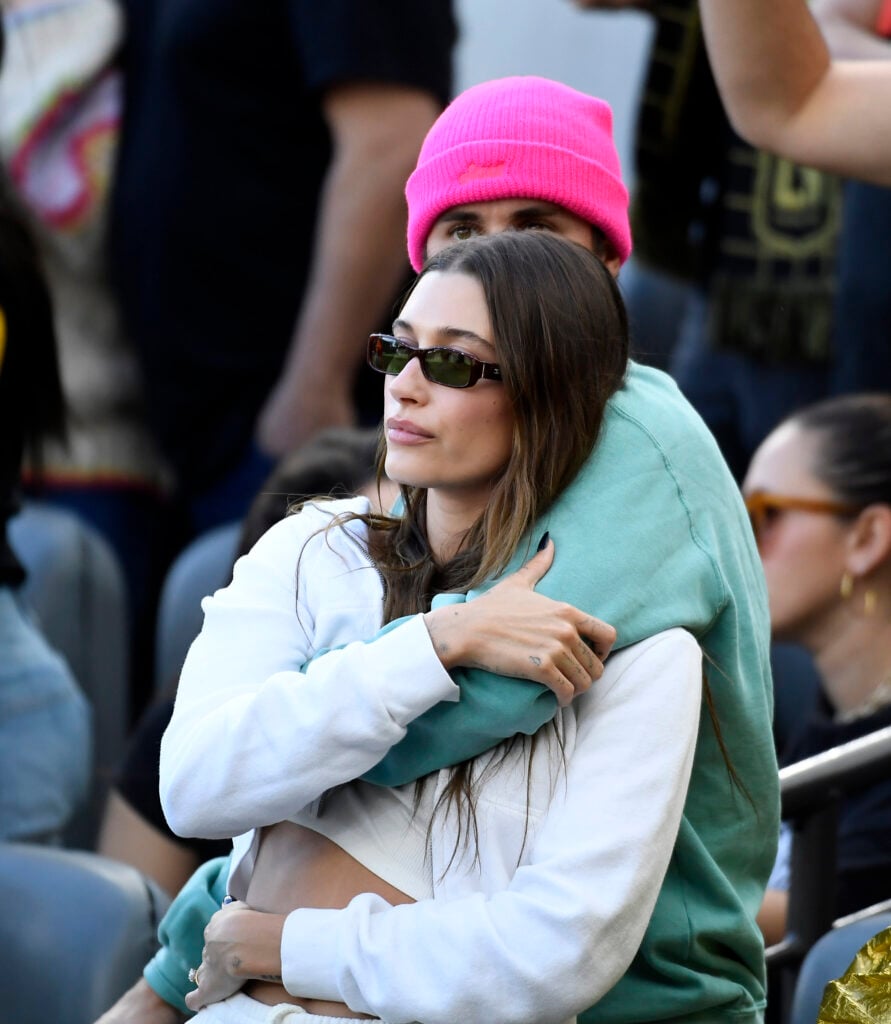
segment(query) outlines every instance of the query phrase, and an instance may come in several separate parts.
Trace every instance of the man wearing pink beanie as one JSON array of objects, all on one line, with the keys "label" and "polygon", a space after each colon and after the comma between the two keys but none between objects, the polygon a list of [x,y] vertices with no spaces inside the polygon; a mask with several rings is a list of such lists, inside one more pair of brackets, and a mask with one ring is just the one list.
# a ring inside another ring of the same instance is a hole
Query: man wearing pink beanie
[{"label": "man wearing pink beanie", "polygon": [[[617,627],[617,649],[675,626],[689,630],[703,647],[710,707],[704,708],[680,832],[643,940],[630,928],[617,928],[611,940],[627,964],[623,974],[606,977],[597,963],[581,982],[593,1007],[578,1014],[579,1024],[703,1020],[733,1024],[759,1024],[764,1003],[763,944],[754,920],[775,855],[779,805],[777,775],[771,731],[772,694],[768,660],[769,626],[762,571],[737,487],[705,425],[667,375],[631,362],[622,389],[610,400],[598,444],[577,478],[536,526],[534,540],[546,529],[556,545],[554,564],[535,589],[577,606]],[[407,185],[409,254],[417,270],[429,253],[468,236],[506,230],[548,230],[593,249],[615,274],[631,250],[627,197],[612,136],[609,105],[558,83],[530,76],[483,83],[458,96],[431,128]],[[396,786],[479,753],[518,732],[532,733],[555,713],[555,702],[537,684],[510,687],[477,669],[458,672],[465,697],[414,720],[407,735],[365,779]],[[228,863],[211,862],[188,883],[162,925],[166,947],[146,970],[146,979],[172,1003],[186,966],[197,962],[186,938],[201,946],[201,929],[225,891]],[[142,982],[131,993],[130,1013],[112,1011],[100,1024],[163,1024],[180,1018]],[[412,973],[382,950],[361,950],[387,985],[412,984]],[[498,1007],[481,1006],[478,1020],[498,1020]],[[591,886],[609,887],[609,870]],[[520,565],[529,552],[519,552],[508,572]],[[735,725],[720,734],[714,720]],[[499,964],[486,964],[495,979]]]},{"label": "man wearing pink beanie", "polygon": [[[630,361],[624,385],[608,404],[602,434],[586,466],[536,528],[549,531],[557,549],[553,566],[535,589],[610,622],[617,629],[616,649],[673,626],[688,629],[702,645],[711,710],[705,708],[683,818],[670,865],[639,950],[629,949],[627,972],[578,1019],[579,1023],[656,1020],[759,1021],[765,1004],[763,944],[754,918],[775,856],[779,813],[778,778],[771,730],[773,698],[769,661],[769,622],[763,574],[738,488],[708,428],[667,374]],[[612,114],[608,104],[562,84],[538,77],[513,77],[481,83],[456,97],[430,129],[407,185],[409,256],[417,271],[427,255],[464,238],[506,230],[548,230],[592,249],[615,275],[632,250],[627,196],[612,135]],[[518,717],[491,725],[491,743],[531,728]],[[717,728],[745,723],[723,752]],[[454,731],[486,733],[476,716],[465,726],[452,719]],[[740,788],[729,785],[728,767]],[[437,733],[426,736],[429,751]]]},{"label": "man wearing pink beanie", "polygon": [[529,76],[494,80],[471,88],[458,96],[435,122],[423,143],[416,168],[407,182],[409,258],[415,270],[422,268],[425,252],[474,233],[491,233],[509,227],[539,226],[537,213],[552,219],[551,230],[594,249],[615,274],[631,252],[627,189],[622,181],[619,159],[612,137],[612,112],[607,103],[554,81]]}]

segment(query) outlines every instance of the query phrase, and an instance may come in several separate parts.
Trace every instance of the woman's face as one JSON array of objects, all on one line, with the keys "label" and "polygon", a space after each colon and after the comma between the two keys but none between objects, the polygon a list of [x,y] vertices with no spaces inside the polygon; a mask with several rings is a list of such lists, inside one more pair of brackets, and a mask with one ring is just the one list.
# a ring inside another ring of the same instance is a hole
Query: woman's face
[{"label": "woman's face", "polygon": [[[773,636],[777,639],[800,643],[812,649],[826,639],[826,628],[842,601],[838,590],[845,567],[846,536],[849,525],[846,521],[828,513],[783,509],[768,513],[758,534],[758,545],[767,583]],[[772,433],[755,453],[743,484],[744,495],[758,491],[781,496],[834,501],[839,499],[809,469],[816,462],[817,442],[813,433],[802,429],[793,423],[784,425]]]},{"label": "woman's face", "polygon": [[[399,483],[427,488],[432,494],[448,500],[476,516],[484,507],[495,479],[507,463],[512,447],[513,413],[504,383],[486,378],[465,389],[452,388],[426,380],[418,359],[411,359],[400,373],[385,380],[386,475]],[[394,336],[416,348],[450,347],[489,363],[498,361],[482,287],[477,280],[461,272],[430,272],[419,281],[393,327]]]}]

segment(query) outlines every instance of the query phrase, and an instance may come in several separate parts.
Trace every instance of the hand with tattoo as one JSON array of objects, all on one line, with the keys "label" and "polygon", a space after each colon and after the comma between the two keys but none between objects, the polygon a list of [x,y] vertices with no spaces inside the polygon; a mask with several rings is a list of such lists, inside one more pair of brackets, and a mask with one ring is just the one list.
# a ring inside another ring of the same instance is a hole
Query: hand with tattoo
[{"label": "hand with tattoo", "polygon": [[447,670],[459,666],[485,669],[499,675],[532,680],[551,688],[562,707],[590,688],[593,681],[600,678],[605,660],[617,636],[613,627],[564,602],[555,601],[535,591],[535,586],[552,565],[554,554],[554,542],[549,542],[520,569],[503,580],[483,595],[465,603],[445,605],[425,614],[424,618],[437,654]]},{"label": "hand with tattoo", "polygon": [[281,962],[280,945],[285,916],[252,910],[245,903],[236,901],[225,906],[212,917],[204,932],[205,945],[200,966],[195,977],[197,988],[186,996],[186,1005],[195,1012],[202,1007],[225,999],[241,989],[250,978],[281,982]]}]

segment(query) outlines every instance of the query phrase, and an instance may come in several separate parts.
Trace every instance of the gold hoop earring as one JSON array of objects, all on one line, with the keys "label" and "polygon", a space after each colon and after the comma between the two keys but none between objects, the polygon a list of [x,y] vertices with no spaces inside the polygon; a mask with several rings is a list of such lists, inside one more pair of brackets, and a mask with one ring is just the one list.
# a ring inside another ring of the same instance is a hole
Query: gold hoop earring
[{"label": "gold hoop earring", "polygon": [[839,591],[842,599],[848,600],[852,595],[854,587],[854,577],[850,572],[845,571],[841,579]]},{"label": "gold hoop earring", "polygon": [[865,615],[870,616],[875,613],[877,604],[877,594],[875,590],[870,588],[865,591],[863,609]]}]

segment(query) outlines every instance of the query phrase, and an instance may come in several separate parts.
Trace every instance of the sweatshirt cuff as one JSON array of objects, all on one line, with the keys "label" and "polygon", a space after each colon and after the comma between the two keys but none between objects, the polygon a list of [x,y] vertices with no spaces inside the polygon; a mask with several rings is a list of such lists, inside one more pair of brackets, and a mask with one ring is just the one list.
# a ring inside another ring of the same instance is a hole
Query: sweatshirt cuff
[{"label": "sweatshirt cuff", "polygon": [[337,979],[337,930],[344,911],[336,909],[302,908],[291,912],[286,918],[281,941],[282,979],[284,987],[290,994],[306,998],[342,1001]]}]

